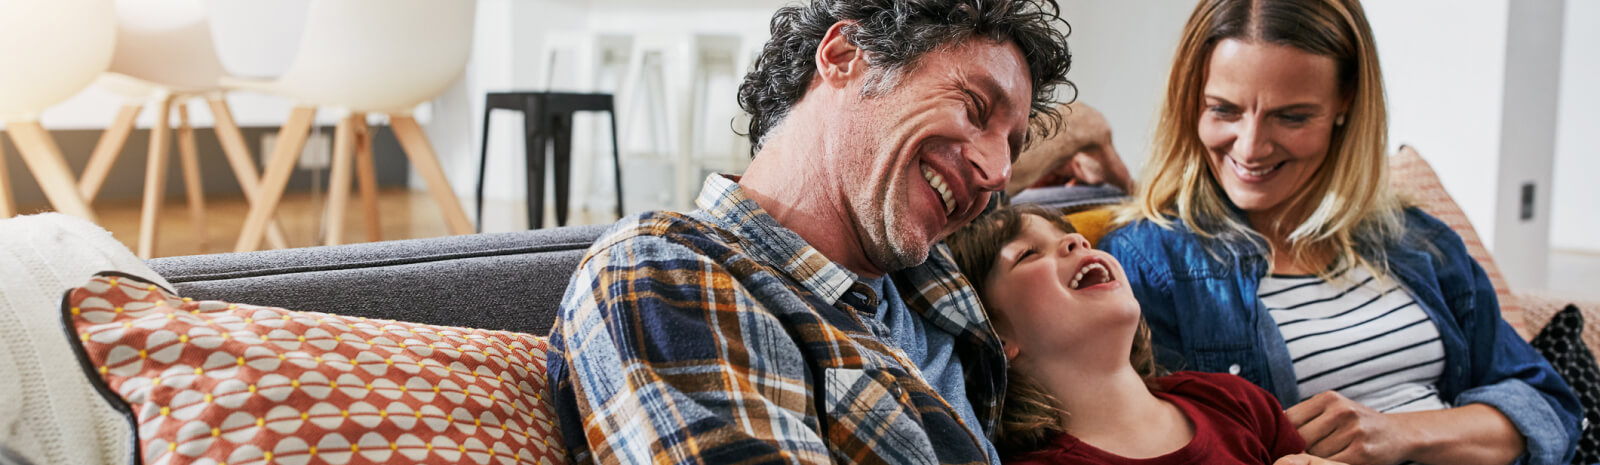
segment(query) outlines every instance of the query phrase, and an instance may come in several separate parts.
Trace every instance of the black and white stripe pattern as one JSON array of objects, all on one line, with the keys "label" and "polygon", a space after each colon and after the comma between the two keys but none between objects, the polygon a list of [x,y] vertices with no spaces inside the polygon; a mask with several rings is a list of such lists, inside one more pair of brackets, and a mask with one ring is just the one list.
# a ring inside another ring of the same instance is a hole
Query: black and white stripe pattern
[{"label": "black and white stripe pattern", "polygon": [[1409,293],[1390,280],[1378,280],[1364,269],[1355,266],[1335,274],[1333,279],[1325,281],[1315,276],[1269,276],[1263,280],[1259,295],[1282,332],[1292,358],[1302,400],[1329,389],[1381,412],[1401,412],[1440,409],[1449,407],[1439,396],[1436,386],[1444,370],[1444,351],[1437,328]]}]

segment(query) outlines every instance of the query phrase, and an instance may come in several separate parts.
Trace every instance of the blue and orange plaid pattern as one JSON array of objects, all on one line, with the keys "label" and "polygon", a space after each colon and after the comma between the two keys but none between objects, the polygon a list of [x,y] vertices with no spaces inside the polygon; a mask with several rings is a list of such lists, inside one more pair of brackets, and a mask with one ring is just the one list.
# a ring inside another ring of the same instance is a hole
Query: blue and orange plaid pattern
[{"label": "blue and orange plaid pattern", "polygon": [[877,297],[855,274],[830,261],[748,199],[734,181],[714,174],[707,180],[697,202],[701,209],[690,213],[650,212],[620,222],[589,250],[566,292],[547,356],[559,426],[574,463],[989,463],[977,436],[995,429],[1006,364],[999,342],[970,285],[961,277],[942,244],[923,265],[892,274],[908,306],[938,327],[957,334],[956,354],[966,367],[968,395],[982,425],[963,425],[953,410],[921,377],[914,363],[873,331]]}]

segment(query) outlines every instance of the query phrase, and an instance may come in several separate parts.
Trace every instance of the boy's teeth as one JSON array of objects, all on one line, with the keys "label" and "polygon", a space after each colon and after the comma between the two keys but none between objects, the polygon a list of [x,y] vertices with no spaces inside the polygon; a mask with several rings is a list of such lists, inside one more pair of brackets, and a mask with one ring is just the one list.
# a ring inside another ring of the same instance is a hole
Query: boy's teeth
[{"label": "boy's teeth", "polygon": [[1078,289],[1082,279],[1086,276],[1088,272],[1098,269],[1109,274],[1103,264],[1097,263],[1091,263],[1081,268],[1069,283],[1069,287],[1073,289]]},{"label": "boy's teeth", "polygon": [[930,168],[923,166],[922,171],[925,178],[940,196],[945,208],[945,213],[948,215],[954,212],[955,206],[953,195],[949,190],[944,179]]}]

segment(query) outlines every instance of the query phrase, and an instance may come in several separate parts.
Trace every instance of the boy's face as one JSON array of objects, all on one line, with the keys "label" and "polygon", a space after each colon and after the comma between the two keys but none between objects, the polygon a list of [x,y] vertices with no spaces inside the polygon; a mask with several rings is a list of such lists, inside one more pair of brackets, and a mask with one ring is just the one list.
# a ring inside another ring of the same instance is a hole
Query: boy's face
[{"label": "boy's face", "polygon": [[1108,357],[1089,357],[1093,360],[1125,364],[1140,317],[1140,309],[1119,263],[1107,253],[1093,249],[1082,235],[1065,232],[1047,220],[1025,213],[1020,234],[1002,247],[988,276],[983,297],[987,307],[1003,314],[1007,324],[999,330],[1007,346],[1007,356],[1016,357],[1015,351],[1036,357],[1067,352],[1078,354],[1104,352]]}]

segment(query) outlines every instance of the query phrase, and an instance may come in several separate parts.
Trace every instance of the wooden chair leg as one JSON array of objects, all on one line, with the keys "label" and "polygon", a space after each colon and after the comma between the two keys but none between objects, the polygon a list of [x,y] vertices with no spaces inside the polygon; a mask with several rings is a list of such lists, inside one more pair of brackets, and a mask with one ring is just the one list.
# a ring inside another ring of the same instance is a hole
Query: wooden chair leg
[{"label": "wooden chair leg", "polygon": [[352,114],[339,121],[336,127],[331,165],[328,205],[324,221],[326,237],[325,245],[340,245],[343,239],[346,211],[348,206],[355,149],[354,120],[357,115]]},{"label": "wooden chair leg", "polygon": [[13,197],[13,190],[10,184],[9,176],[3,143],[0,143],[0,219],[8,218],[16,215],[17,212]]},{"label": "wooden chair leg", "polygon": [[134,128],[137,117],[143,107],[139,105],[122,105],[112,124],[101,135],[94,149],[78,185],[80,195],[89,203],[93,203],[123,148],[127,138]]},{"label": "wooden chair leg", "polygon": [[[233,119],[230,108],[221,96],[207,98],[214,120],[214,129],[227,159],[248,203],[255,202],[260,181],[256,169],[254,159],[248,145],[245,141],[239,128]],[[268,246],[277,249],[287,248],[286,236],[276,219],[270,219],[266,235]]]},{"label": "wooden chair leg", "polygon": [[456,235],[473,233],[473,227],[443,171],[435,153],[423,130],[411,116],[391,116],[391,124],[406,154],[411,161],[413,166],[425,180],[428,190],[443,212],[450,233]]},{"label": "wooden chair leg", "polygon": [[154,257],[157,234],[157,226],[164,201],[170,145],[169,116],[174,99],[169,96],[159,102],[155,114],[155,123],[151,130],[140,224],[140,233],[136,253],[140,258],[149,259]]},{"label": "wooden chair leg", "polygon": [[23,159],[56,211],[84,218],[92,222],[97,221],[94,213],[88,204],[79,193],[76,182],[69,167],[55,142],[37,121],[14,121],[7,123],[7,131],[16,145]]},{"label": "wooden chair leg", "polygon": [[356,163],[358,184],[361,192],[367,238],[368,242],[376,242],[381,240],[381,228],[379,217],[376,173],[372,153],[372,137],[370,129],[367,124],[365,114],[358,114],[354,127],[357,138],[356,153]]},{"label": "wooden chair leg", "polygon": [[203,182],[193,127],[191,127],[188,115],[187,102],[180,102],[176,104],[179,117],[178,142],[182,171],[184,178],[186,197],[190,212],[191,222],[197,239],[198,253],[209,253],[208,223],[206,219],[206,213]]},{"label": "wooden chair leg", "polygon": [[275,213],[295,164],[303,149],[316,112],[315,107],[296,107],[280,130],[276,149],[268,163],[257,193],[257,199],[251,203],[251,207],[235,247],[236,252],[254,251],[258,249],[267,225]]}]

